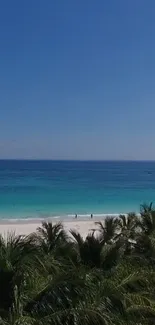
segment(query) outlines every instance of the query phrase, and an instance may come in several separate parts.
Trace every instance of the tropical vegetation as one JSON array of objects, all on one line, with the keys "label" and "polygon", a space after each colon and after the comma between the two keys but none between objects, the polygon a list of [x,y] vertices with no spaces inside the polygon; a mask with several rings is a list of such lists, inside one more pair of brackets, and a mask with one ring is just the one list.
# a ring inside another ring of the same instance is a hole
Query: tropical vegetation
[{"label": "tropical vegetation", "polygon": [[11,233],[6,237],[0,235],[0,325],[8,325],[122,325],[150,325],[155,324],[155,211],[151,205],[142,205],[139,215],[131,213],[117,217],[106,217],[104,221],[96,224],[98,231],[92,230],[84,240],[80,234],[73,230],[68,234],[61,223],[54,224],[43,221],[42,227],[38,228],[36,232],[28,236],[17,236]]}]

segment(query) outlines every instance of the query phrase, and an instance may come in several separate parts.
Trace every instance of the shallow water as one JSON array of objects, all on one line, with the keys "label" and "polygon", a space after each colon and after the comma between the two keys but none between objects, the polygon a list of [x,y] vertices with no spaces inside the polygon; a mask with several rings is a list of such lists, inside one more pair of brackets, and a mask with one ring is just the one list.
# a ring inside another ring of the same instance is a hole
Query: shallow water
[{"label": "shallow water", "polygon": [[53,216],[53,217],[72,218],[77,213],[82,219],[85,215],[96,214],[112,214],[133,211],[139,211],[139,205],[145,202],[155,201],[155,162],[118,162],[106,161],[102,162],[54,161],[38,161],[4,160],[0,162],[0,218],[39,218]]}]

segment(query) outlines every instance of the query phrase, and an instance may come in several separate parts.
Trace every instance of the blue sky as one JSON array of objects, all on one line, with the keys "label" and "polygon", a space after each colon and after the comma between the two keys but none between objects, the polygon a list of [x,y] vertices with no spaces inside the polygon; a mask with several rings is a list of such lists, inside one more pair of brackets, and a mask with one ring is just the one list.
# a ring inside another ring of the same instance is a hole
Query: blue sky
[{"label": "blue sky", "polygon": [[68,0],[64,1],[38,0],[4,0],[0,4],[0,158],[91,159],[155,159],[155,14],[155,0],[150,0],[88,0]]}]

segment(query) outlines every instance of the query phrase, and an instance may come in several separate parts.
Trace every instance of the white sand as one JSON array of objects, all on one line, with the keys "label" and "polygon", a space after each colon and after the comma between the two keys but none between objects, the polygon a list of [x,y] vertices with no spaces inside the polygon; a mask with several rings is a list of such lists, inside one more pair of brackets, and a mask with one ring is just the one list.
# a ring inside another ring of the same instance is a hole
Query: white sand
[{"label": "white sand", "polygon": [[[0,233],[4,235],[5,235],[9,232],[14,232],[18,235],[27,235],[31,233],[36,231],[37,227],[41,226],[41,220],[35,220],[37,221],[32,220],[28,221],[21,221],[23,220],[17,221],[17,220],[13,222],[13,221],[8,220],[0,223]],[[97,226],[93,220],[84,221],[78,220],[74,220],[72,221],[67,221],[63,222],[65,230],[68,232],[72,229],[76,230],[77,231],[84,237],[86,237],[88,233],[89,232],[93,229],[95,229],[98,227]],[[53,224],[55,223],[54,221]]]}]

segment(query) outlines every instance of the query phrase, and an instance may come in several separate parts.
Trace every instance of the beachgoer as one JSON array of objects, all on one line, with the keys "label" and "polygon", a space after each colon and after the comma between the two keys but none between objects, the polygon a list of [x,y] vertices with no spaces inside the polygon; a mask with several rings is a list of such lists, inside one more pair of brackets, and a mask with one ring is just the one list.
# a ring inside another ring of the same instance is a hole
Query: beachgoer
[{"label": "beachgoer", "polygon": [[91,214],[91,220],[93,218],[93,214]]},{"label": "beachgoer", "polygon": [[75,218],[77,218],[77,214],[75,214]]}]

